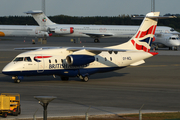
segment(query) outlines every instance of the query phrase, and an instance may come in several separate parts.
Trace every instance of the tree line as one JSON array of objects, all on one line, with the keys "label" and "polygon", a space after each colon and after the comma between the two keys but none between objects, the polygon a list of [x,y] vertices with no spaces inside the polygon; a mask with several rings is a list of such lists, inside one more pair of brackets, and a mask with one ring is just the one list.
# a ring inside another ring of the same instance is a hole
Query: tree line
[{"label": "tree line", "polygon": [[[127,15],[111,16],[113,17],[105,16],[100,16],[86,17],[72,16],[62,15],[58,15],[56,16],[48,16],[50,20],[56,23],[61,24],[81,24],[98,25],[140,25],[142,21],[143,20],[133,20],[132,21],[131,16]],[[38,25],[35,20],[34,20],[32,16],[2,16],[4,17],[0,17],[0,25]],[[168,26],[173,28],[176,30],[180,31],[180,15],[178,14],[176,14],[177,18],[169,19],[160,19],[158,23],[158,26]],[[163,16],[167,16],[172,15],[174,14],[167,14]],[[142,16],[141,14],[140,16]]]}]

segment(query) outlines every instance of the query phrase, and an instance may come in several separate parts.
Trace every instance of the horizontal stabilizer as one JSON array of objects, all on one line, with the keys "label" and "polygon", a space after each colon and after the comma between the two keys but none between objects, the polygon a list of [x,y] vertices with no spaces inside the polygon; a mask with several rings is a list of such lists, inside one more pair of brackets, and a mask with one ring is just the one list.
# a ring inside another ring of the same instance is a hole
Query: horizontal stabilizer
[{"label": "horizontal stabilizer", "polygon": [[[146,18],[150,18],[155,19],[155,18],[160,19],[165,19],[174,18],[178,18],[175,16],[146,16]],[[132,16],[131,19],[134,20],[140,20],[144,19],[145,16]]]},{"label": "horizontal stabilizer", "polygon": [[40,10],[34,10],[32,11],[25,12],[23,13],[30,14],[35,14],[44,13]]}]

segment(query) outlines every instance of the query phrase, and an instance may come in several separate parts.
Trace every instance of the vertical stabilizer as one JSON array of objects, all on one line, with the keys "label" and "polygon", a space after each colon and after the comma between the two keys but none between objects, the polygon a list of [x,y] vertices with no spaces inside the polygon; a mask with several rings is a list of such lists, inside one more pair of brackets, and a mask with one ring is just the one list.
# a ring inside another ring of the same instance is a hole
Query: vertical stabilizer
[{"label": "vertical stabilizer", "polygon": [[43,27],[41,26],[46,27],[49,25],[53,25],[56,23],[54,23],[41,11],[39,10],[35,10],[37,11],[29,11],[24,13],[29,14],[31,14],[36,21],[39,25],[39,26]]},{"label": "vertical stabilizer", "polygon": [[118,45],[109,47],[107,48],[122,49],[139,50],[146,51],[144,52],[149,52],[150,50],[152,41],[153,41],[156,28],[158,19],[160,12],[151,12],[147,14],[146,15],[137,32],[129,41],[123,44]]}]

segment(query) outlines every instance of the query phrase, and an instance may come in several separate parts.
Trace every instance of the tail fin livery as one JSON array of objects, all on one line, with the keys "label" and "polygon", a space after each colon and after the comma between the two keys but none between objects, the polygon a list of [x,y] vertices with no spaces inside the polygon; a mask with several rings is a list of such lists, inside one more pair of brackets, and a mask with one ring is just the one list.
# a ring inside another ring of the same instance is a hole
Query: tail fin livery
[{"label": "tail fin livery", "polygon": [[108,48],[123,49],[137,50],[141,50],[147,52],[149,52],[151,47],[151,44],[154,39],[154,36],[157,24],[158,19],[160,12],[151,12],[145,15],[147,16],[145,17],[137,32],[129,41],[123,44],[115,46],[108,47]]},{"label": "tail fin livery", "polygon": [[56,24],[52,22],[42,11],[38,10],[39,11],[35,10],[37,11],[29,11],[24,13],[29,14],[31,14],[36,21],[39,25],[40,26],[46,27],[48,25],[52,25]]}]

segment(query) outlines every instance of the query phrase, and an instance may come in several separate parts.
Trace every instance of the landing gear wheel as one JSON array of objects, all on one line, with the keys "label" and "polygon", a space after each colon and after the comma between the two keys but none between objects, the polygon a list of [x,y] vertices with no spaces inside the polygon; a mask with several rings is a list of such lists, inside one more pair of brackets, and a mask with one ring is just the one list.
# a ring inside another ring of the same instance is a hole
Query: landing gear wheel
[{"label": "landing gear wheel", "polygon": [[83,80],[84,82],[88,82],[89,79],[88,76],[86,76],[82,78],[84,79]]},{"label": "landing gear wheel", "polygon": [[94,39],[95,44],[96,43],[99,43],[99,39]]},{"label": "landing gear wheel", "polygon": [[61,77],[61,80],[64,81],[68,81],[69,79],[69,77]]},{"label": "landing gear wheel", "polygon": [[158,45],[155,45],[155,50],[158,50]]},{"label": "landing gear wheel", "polygon": [[177,51],[177,46],[175,46],[174,49],[174,51]]},{"label": "landing gear wheel", "polygon": [[15,83],[19,83],[22,82],[18,79],[15,79],[14,82]]}]

